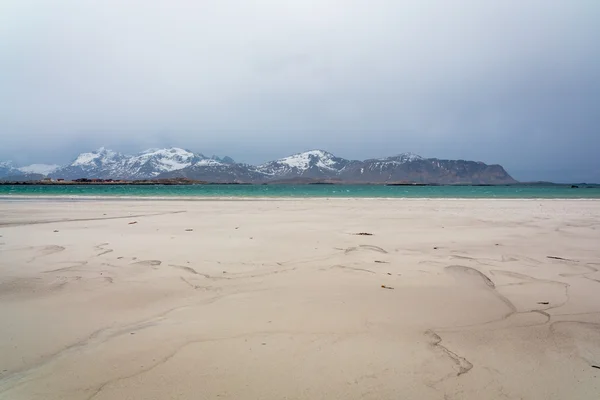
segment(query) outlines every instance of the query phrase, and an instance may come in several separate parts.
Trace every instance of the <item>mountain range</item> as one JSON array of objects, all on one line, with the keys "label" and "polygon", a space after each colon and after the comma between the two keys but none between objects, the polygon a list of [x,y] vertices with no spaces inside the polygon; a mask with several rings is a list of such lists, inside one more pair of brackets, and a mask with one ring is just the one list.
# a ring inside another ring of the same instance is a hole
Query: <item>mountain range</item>
[{"label": "mountain range", "polygon": [[218,183],[261,183],[293,181],[298,182],[388,183],[478,184],[509,184],[517,182],[499,165],[488,165],[482,162],[425,158],[412,153],[405,153],[389,157],[361,161],[344,159],[322,150],[314,150],[296,154],[256,166],[236,162],[229,157],[210,157],[179,148],[174,147],[161,149],[150,149],[134,155],[126,155],[104,148],[81,154],[66,166],[36,164],[20,168],[9,162],[0,162],[0,180],[38,179],[42,176],[72,180],[80,178],[97,179],[124,179],[128,180],[182,178]]}]

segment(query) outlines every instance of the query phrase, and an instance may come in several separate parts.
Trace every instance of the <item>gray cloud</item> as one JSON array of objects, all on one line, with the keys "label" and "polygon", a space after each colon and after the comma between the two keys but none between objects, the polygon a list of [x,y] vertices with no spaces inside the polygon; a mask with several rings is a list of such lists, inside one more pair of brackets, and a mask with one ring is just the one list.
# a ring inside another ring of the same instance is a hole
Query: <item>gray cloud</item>
[{"label": "gray cloud", "polygon": [[244,162],[258,162],[310,148],[324,148],[346,158],[365,158],[409,151],[441,158],[467,158],[502,164],[518,178],[575,181],[600,179],[600,112],[600,3],[595,0],[516,1],[442,0],[286,0],[129,1],[5,0],[0,5],[0,158],[21,162],[64,162],[81,151],[104,145],[123,151],[137,151],[147,147],[175,145],[210,154],[227,154]]}]

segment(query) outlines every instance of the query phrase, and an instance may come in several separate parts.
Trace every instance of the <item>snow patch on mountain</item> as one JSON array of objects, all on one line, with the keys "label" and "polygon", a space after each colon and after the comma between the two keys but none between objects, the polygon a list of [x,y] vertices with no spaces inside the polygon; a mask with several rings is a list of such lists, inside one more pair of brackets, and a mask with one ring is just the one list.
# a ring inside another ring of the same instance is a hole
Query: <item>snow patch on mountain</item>
[{"label": "snow patch on mountain", "polygon": [[17,169],[12,161],[3,161],[5,162],[0,162],[0,178],[9,176],[18,175],[22,173]]},{"label": "snow patch on mountain", "polygon": [[343,164],[346,160],[339,159],[332,154],[322,150],[312,150],[305,152],[296,154],[273,161],[258,166],[257,170],[267,175],[274,176],[282,176],[290,174],[296,174],[301,175],[307,171],[313,169],[332,172],[338,171],[343,168]]},{"label": "snow patch on mountain", "polygon": [[151,174],[155,175],[165,172],[169,172],[185,168],[195,164],[205,159],[203,155],[194,153],[185,149],[177,148],[169,148],[167,149],[150,149],[143,152],[136,156],[131,157],[131,162],[134,164],[143,164],[141,165],[151,162],[154,170]]},{"label": "snow patch on mountain", "polygon": [[411,152],[406,152],[408,153],[402,153],[395,156],[388,157],[376,159],[379,161],[385,162],[404,163],[412,162],[422,160],[424,160],[424,158],[416,154]]},{"label": "snow patch on mountain", "polygon": [[292,168],[296,168],[300,170],[305,170],[311,167],[311,164],[320,168],[334,169],[333,168],[334,163],[332,154],[321,150],[314,150],[301,153],[299,153],[276,161],[286,165]]},{"label": "snow patch on mountain", "polygon": [[18,168],[21,172],[31,174],[36,174],[47,175],[55,171],[61,166],[53,164],[31,164],[31,165],[23,167]]},{"label": "snow patch on mountain", "polygon": [[123,155],[112,150],[102,147],[97,150],[92,152],[80,154],[69,166],[89,167],[96,166],[100,164],[114,163],[123,158]]},{"label": "snow patch on mountain", "polygon": [[137,158],[144,160],[151,158],[155,158],[174,159],[185,161],[192,159],[197,155],[190,151],[179,148],[167,148],[165,149],[149,149],[140,153]]},{"label": "snow patch on mountain", "polygon": [[412,162],[420,160],[421,160],[425,159],[419,155],[416,154],[411,152],[406,152],[408,153],[404,153],[400,154],[397,156],[396,157],[400,158],[402,161],[407,162]]},{"label": "snow patch on mountain", "polygon": [[203,159],[205,160],[201,160],[194,164],[194,165],[201,166],[221,166],[226,165],[222,162],[218,161],[214,159]]},{"label": "snow patch on mountain", "polygon": [[22,167],[18,167],[11,161],[0,162],[0,177],[4,177],[8,176],[15,177],[31,175],[47,175],[61,167],[57,165],[38,164],[34,164],[27,166]]}]

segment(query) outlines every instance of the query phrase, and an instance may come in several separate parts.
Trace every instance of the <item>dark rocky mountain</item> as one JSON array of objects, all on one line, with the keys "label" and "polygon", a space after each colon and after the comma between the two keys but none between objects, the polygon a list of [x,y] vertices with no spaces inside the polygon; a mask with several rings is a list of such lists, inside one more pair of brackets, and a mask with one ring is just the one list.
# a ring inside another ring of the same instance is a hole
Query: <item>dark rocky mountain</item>
[{"label": "dark rocky mountain", "polygon": [[500,165],[490,165],[480,162],[456,160],[425,159],[412,154],[402,154],[402,155],[380,159],[368,160],[361,163],[355,163],[340,172],[340,177],[345,181],[390,183],[403,182],[449,184],[510,184],[516,182]]},{"label": "dark rocky mountain", "polygon": [[263,183],[268,178],[263,174],[255,169],[257,168],[251,165],[235,163],[231,164],[215,163],[213,164],[197,164],[183,169],[160,174],[158,178],[164,179],[183,178],[210,182],[215,183]]},{"label": "dark rocky mountain", "polygon": [[45,178],[45,175],[32,173],[20,173],[16,175],[9,175],[1,177],[0,176],[0,181],[9,182],[22,182],[39,181]]},{"label": "dark rocky mountain", "polygon": [[344,159],[322,150],[314,150],[296,154],[257,166],[239,163],[228,157],[206,157],[201,154],[178,148],[158,149],[151,149],[135,155],[126,155],[104,148],[88,153],[82,153],[69,165],[56,169],[55,166],[35,165],[19,169],[10,163],[0,163],[0,177],[25,175],[24,171],[49,171],[49,177],[71,180],[81,178],[96,179],[123,179],[130,180],[183,178],[218,183],[337,182],[346,183],[380,183],[479,184],[511,184],[517,182],[499,165],[490,165],[480,162],[460,160],[444,160],[433,158],[424,158],[411,153],[405,153],[390,157],[361,161]]},{"label": "dark rocky mountain", "polygon": [[391,157],[361,161],[343,159],[321,150],[313,150],[266,163],[256,167],[247,165],[237,164],[226,166],[218,171],[209,168],[196,166],[160,175],[160,177],[175,177],[180,176],[192,179],[207,180],[217,182],[236,182],[263,183],[287,181],[291,182],[304,180],[311,181],[317,180],[353,183],[401,183],[462,184],[509,184],[517,182],[500,166],[471,161],[455,160],[427,159],[411,153],[406,153]]}]

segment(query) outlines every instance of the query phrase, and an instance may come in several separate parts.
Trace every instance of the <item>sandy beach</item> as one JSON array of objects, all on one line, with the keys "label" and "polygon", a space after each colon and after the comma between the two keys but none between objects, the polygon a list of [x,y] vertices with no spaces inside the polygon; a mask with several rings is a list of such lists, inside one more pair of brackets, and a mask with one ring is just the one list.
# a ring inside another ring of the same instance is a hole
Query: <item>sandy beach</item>
[{"label": "sandy beach", "polygon": [[138,200],[34,201],[0,201],[0,400],[198,399],[599,399],[600,389],[600,201],[532,200],[431,200],[307,199],[303,200],[173,201]]}]

